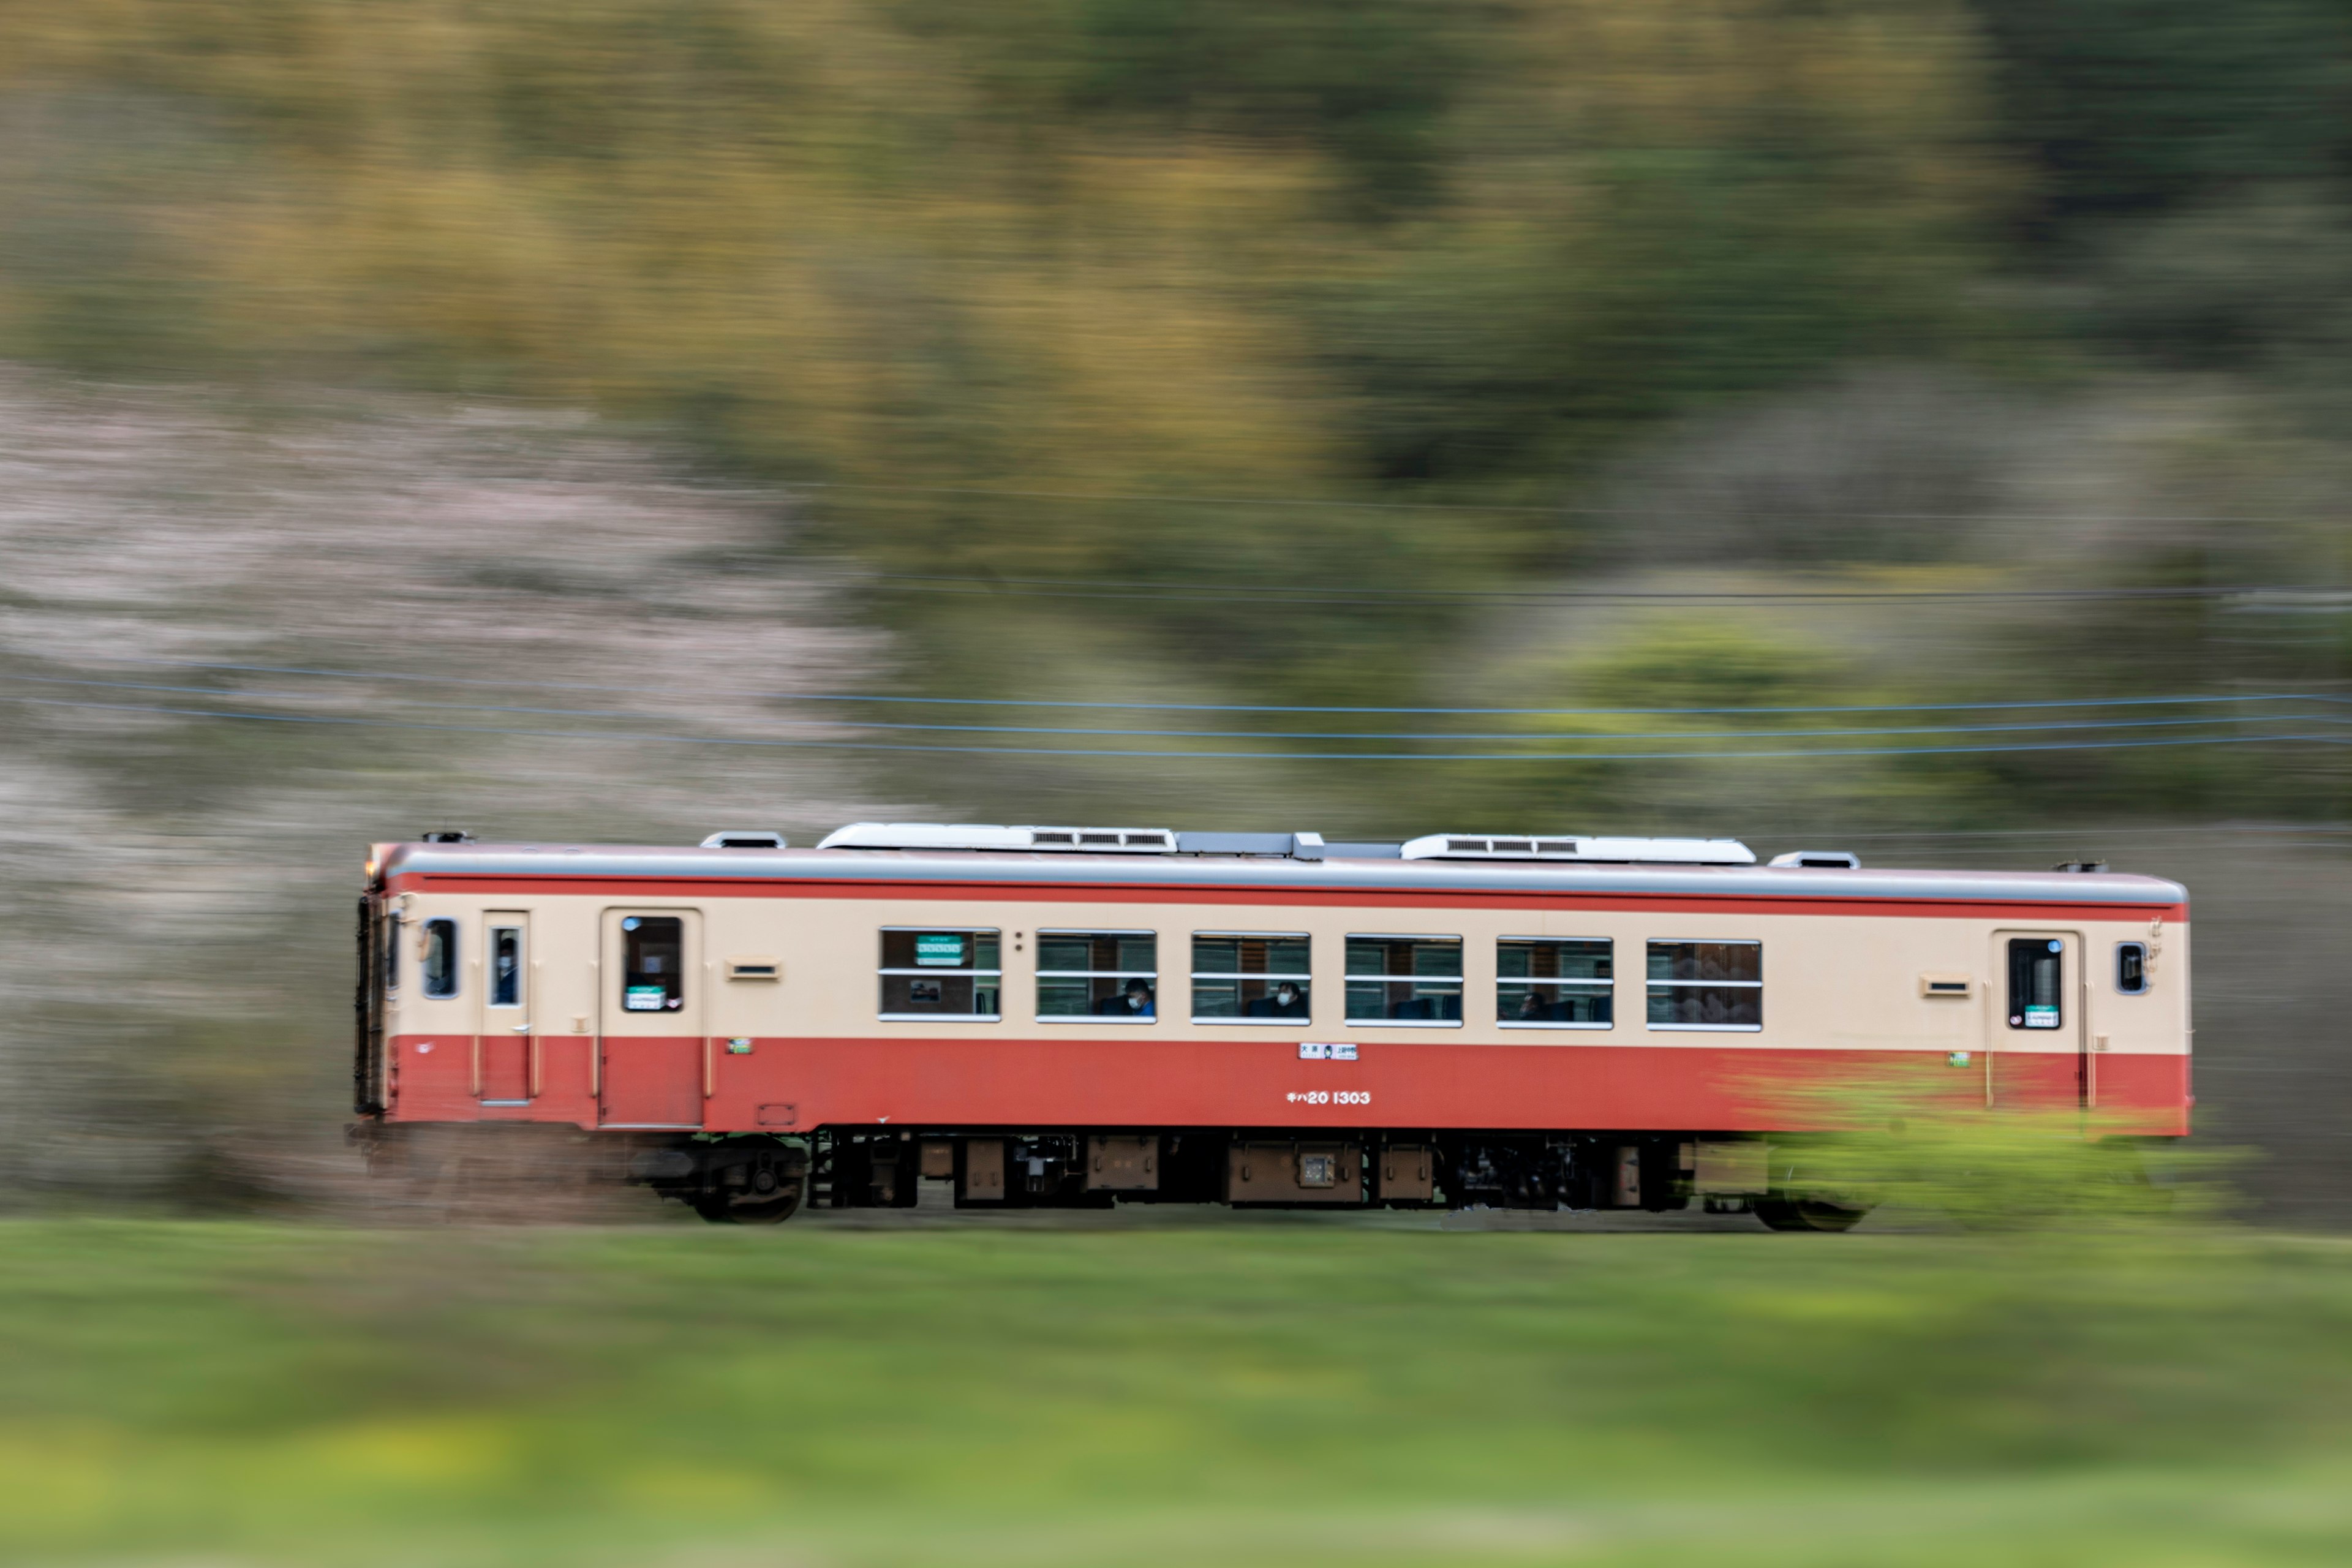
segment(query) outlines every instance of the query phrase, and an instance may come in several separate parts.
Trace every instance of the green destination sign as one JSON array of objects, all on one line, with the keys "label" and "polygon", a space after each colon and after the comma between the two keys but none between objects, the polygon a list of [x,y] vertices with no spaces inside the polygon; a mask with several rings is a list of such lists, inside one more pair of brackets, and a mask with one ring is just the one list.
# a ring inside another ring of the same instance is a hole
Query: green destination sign
[{"label": "green destination sign", "polygon": [[920,966],[961,967],[963,961],[965,936],[961,933],[924,932],[916,934],[915,944],[916,963]]}]

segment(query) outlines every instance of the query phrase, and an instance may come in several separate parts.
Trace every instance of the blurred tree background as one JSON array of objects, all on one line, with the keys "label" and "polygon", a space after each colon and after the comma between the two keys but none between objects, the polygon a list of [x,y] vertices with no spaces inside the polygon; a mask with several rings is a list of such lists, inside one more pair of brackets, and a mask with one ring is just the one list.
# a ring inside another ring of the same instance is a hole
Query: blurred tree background
[{"label": "blurred tree background", "polygon": [[[1428,707],[1612,707],[1652,687],[1704,707],[1768,689],[1791,705],[2308,688],[2343,676],[2341,606],[2238,598],[2004,601],[2000,590],[2331,587],[2345,581],[2333,496],[2344,408],[2352,30],[2339,6],[2303,0],[2217,8],[2179,0],[1709,0],[1664,10],[1624,1],[1283,0],[827,0],[807,5],[103,1],[2,16],[0,352],[79,373],[234,385],[384,385],[591,407],[789,499],[792,551],[840,566],[840,600],[898,636],[890,689],[929,694]],[[1923,795],[1972,820],[2080,808],[2333,810],[2341,771],[2311,751],[2079,752],[1794,764],[1791,800],[1907,821]],[[1381,827],[1755,804],[1753,781],[1669,786],[1603,763],[1289,764],[1296,743],[1243,738],[1233,791]],[[1133,813],[1199,798],[1202,765],[971,760],[967,793]],[[1625,603],[1476,596],[1545,589],[1785,594],[1791,587],[1974,591],[1902,608],[1728,602],[1660,618]]]},{"label": "blurred tree background", "polygon": [[[604,751],[421,736],[222,739],[225,725],[16,710],[26,842],[12,928],[45,941],[76,926],[27,891],[112,874],[59,870],[55,846],[278,829],[278,864],[405,831],[425,805],[489,832],[676,835],[728,815],[808,830],[838,808],[1407,834],[1454,826],[1829,837],[1907,858],[1967,858],[1900,834],[2082,826],[2094,841],[2014,840],[2033,859],[2192,822],[2343,818],[2352,593],[2342,507],[2352,385],[2352,18],[2326,0],[1047,0],[658,4],[654,0],[21,0],[0,15],[0,348],[13,466],[119,510],[13,533],[11,679],[83,679],[123,648],[279,664],[547,679],[1056,703],[1240,705],[1244,711],[835,703],[814,734],[785,707],[706,701],[507,724],[682,724],[843,748],[816,773],[772,751],[708,767],[641,738]],[[295,992],[259,988],[205,1061],[309,1058],[343,955],[322,936]],[[173,587],[171,628],[143,575],[197,536],[124,532],[128,515],[200,521],[250,575]],[[117,592],[104,621],[65,617],[24,566],[68,540]],[[320,721],[435,709],[414,683],[319,697]],[[2323,701],[2021,710],[1985,704],[2284,693]],[[146,1039],[110,1013],[53,1030]],[[246,710],[286,696],[214,671]],[[309,930],[310,893],[270,917]]]}]

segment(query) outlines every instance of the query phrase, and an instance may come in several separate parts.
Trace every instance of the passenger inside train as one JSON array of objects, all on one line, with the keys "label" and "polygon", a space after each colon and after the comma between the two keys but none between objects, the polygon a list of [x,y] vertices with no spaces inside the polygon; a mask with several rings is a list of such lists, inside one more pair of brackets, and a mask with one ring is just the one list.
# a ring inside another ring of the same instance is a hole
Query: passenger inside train
[{"label": "passenger inside train", "polygon": [[1307,1014],[1304,994],[1297,984],[1285,980],[1267,994],[1249,1001],[1245,1010],[1246,1016],[1272,1017],[1305,1017]]},{"label": "passenger inside train", "polygon": [[1094,1006],[1096,1016],[1141,1017],[1147,1018],[1156,1016],[1155,1000],[1150,984],[1137,977],[1128,981],[1123,993],[1098,1000]]}]

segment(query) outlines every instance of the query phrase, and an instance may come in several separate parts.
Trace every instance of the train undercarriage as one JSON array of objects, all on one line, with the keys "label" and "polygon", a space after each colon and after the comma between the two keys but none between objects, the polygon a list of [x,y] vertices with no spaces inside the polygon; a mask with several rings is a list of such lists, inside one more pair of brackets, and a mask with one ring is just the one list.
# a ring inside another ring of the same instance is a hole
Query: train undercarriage
[{"label": "train undercarriage", "polygon": [[1103,1210],[1128,1204],[1226,1205],[1236,1208],[1573,1211],[1751,1213],[1770,1229],[1842,1231],[1869,1213],[1867,1197],[1807,1189],[1788,1149],[1751,1136],[1619,1131],[1588,1132],[1210,1130],[822,1129],[807,1135],[593,1132],[551,1127],[368,1122],[351,1129],[375,1172],[431,1186],[463,1187],[483,1173],[518,1195],[553,1186],[642,1186],[716,1223],[779,1224],[802,1209]]},{"label": "train undercarriage", "polygon": [[630,1149],[625,1177],[718,1223],[779,1223],[801,1208],[1104,1209],[1125,1204],[1219,1204],[1246,1208],[1586,1210],[1749,1212],[1772,1229],[1843,1231],[1869,1212],[1865,1200],[1799,1189],[1775,1180],[1763,1140],[1669,1133],[1379,1132],[1184,1130],[1176,1131],[824,1130],[804,1137],[697,1135]]}]

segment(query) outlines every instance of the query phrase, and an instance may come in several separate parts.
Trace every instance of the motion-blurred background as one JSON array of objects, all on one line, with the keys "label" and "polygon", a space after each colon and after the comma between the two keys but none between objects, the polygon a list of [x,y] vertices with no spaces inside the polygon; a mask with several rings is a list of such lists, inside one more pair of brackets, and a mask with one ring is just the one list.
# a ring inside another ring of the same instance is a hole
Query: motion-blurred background
[{"label": "motion-blurred background", "polygon": [[1307,829],[1373,837],[1484,828],[1717,834],[1899,863],[2032,867],[2087,857],[2187,881],[2197,905],[2200,1128],[2257,1154],[2239,1177],[2258,1218],[2332,1228],[2352,1219],[2340,933],[2352,911],[2352,18],[2333,0],[30,0],[0,16],[0,1204],[279,1212],[347,1199],[348,913],[366,842],[452,826],[499,837],[693,839],[723,826],[814,833],[863,816]]}]

